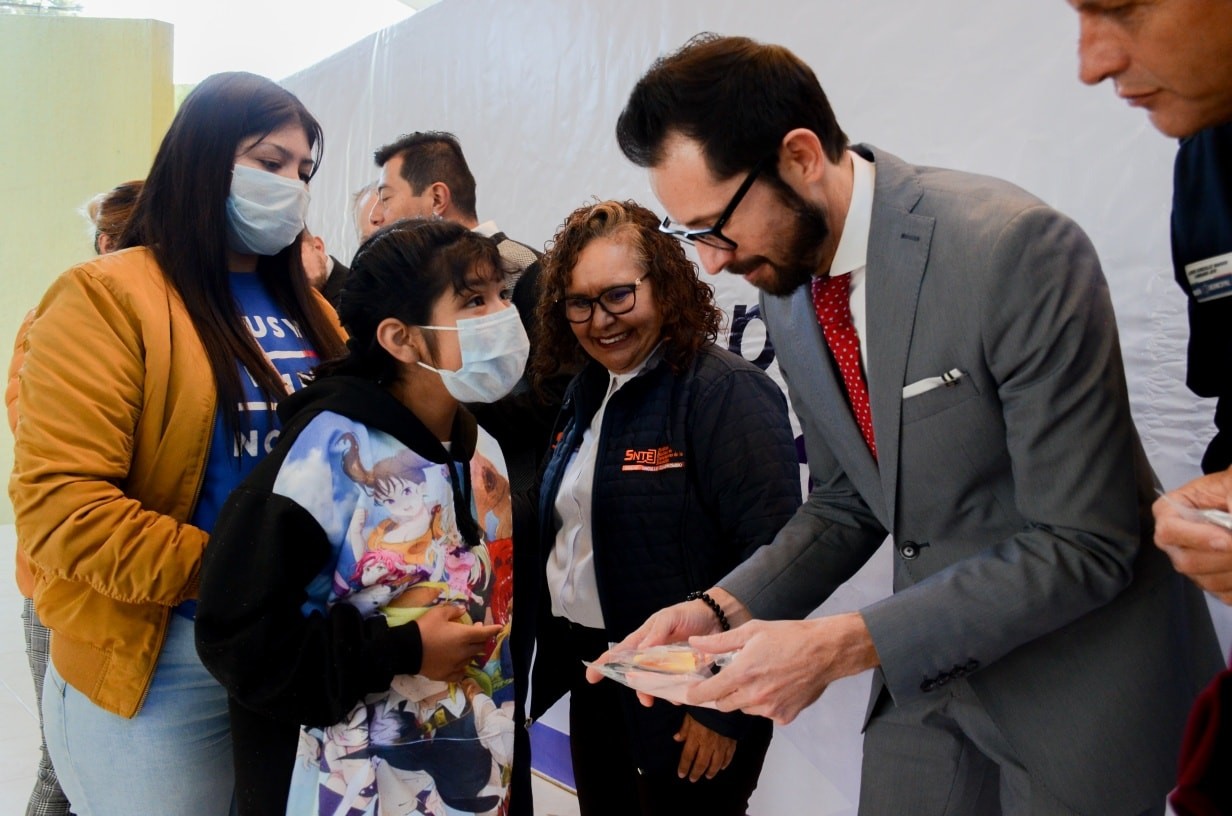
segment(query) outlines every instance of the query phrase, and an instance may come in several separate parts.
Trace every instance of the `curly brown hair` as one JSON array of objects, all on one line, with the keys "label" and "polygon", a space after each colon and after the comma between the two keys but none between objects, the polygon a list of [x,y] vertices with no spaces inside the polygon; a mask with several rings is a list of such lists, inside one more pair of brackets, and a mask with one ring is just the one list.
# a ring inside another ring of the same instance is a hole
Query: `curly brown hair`
[{"label": "curly brown hair", "polygon": [[543,255],[538,302],[536,306],[537,344],[530,365],[531,378],[537,386],[561,371],[579,367],[589,360],[565,318],[561,304],[582,251],[595,239],[607,238],[624,242],[633,249],[640,267],[651,275],[655,300],[662,315],[662,333],[665,361],[677,373],[690,363],[704,345],[715,342],[724,315],[714,301],[712,287],[699,279],[696,265],[689,260],[678,240],[659,231],[660,219],[648,209],[631,200],[622,201],[608,200],[579,207],[565,219]]}]

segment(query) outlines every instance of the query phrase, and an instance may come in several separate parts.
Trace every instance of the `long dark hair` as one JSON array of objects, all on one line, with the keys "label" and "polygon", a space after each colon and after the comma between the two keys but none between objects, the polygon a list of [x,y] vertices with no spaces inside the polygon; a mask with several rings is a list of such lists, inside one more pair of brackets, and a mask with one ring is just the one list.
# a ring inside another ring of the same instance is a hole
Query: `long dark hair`
[{"label": "long dark hair", "polygon": [[320,365],[315,373],[318,378],[336,375],[360,376],[386,386],[397,379],[400,365],[377,341],[377,326],[391,316],[411,325],[427,325],[436,300],[449,289],[460,294],[477,275],[486,279],[500,279],[504,274],[496,243],[453,222],[406,218],[373,233],[358,249],[339,304],[339,318],[349,335],[346,355]]},{"label": "long dark hair", "polygon": [[[226,425],[233,430],[241,426],[242,385],[237,361],[245,367],[270,402],[286,395],[285,385],[245,326],[230,287],[227,266],[225,210],[237,149],[245,138],[264,136],[289,124],[303,127],[318,163],[322,150],[321,126],[294,95],[267,79],[250,73],[232,72],[213,75],[198,85],[185,99],[160,146],[132,216],[120,239],[120,247],[145,246],[152,251],[167,280],[181,297],[207,353]],[[340,353],[341,343],[327,316],[309,290],[297,241],[273,256],[258,256],[257,273],[273,300],[299,325],[306,339],[322,358]]]}]

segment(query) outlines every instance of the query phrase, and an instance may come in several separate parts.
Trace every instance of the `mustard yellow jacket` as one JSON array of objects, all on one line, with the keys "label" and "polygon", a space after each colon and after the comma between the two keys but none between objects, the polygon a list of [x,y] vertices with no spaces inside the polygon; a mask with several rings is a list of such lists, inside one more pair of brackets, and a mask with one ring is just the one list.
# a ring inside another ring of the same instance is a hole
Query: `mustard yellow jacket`
[{"label": "mustard yellow jacket", "polygon": [[100,707],[124,717],[136,716],[148,689],[174,606],[196,595],[206,532],[189,524],[199,493],[215,420],[216,394],[208,359],[186,309],[147,249],[135,248],[98,257],[65,272],[46,292],[28,333],[19,379],[14,471],[10,483],[19,545],[31,560],[36,578],[34,601],[42,623],[52,630],[51,659],[64,679]]},{"label": "mustard yellow jacket", "polygon": [[[18,417],[17,398],[20,371],[24,358],[27,334],[37,312],[31,309],[23,320],[16,337],[15,346],[9,369],[5,393],[6,412],[10,429],[15,436]],[[16,552],[16,582],[21,593],[26,598],[33,598],[34,586],[34,578],[28,558],[19,546]]]}]

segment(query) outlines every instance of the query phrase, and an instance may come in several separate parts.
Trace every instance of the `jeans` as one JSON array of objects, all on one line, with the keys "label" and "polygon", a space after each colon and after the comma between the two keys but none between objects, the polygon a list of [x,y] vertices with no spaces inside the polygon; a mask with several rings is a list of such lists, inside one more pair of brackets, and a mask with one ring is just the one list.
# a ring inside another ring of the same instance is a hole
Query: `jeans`
[{"label": "jeans", "polygon": [[146,700],[132,720],[103,710],[63,680],[53,665],[49,663],[43,695],[44,722],[47,744],[63,788],[78,816],[224,816],[231,812],[234,786],[227,694],[205,669],[196,654],[192,621],[172,613],[169,629]]}]

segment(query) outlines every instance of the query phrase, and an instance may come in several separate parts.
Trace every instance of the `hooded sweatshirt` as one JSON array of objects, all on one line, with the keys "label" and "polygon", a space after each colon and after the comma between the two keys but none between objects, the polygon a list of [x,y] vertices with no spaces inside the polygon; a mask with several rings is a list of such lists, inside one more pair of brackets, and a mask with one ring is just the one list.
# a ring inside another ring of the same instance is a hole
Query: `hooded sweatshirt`
[{"label": "hooded sweatshirt", "polygon": [[[284,430],[278,447],[224,504],[204,559],[196,638],[202,660],[230,693],[240,813],[359,813],[375,801],[380,812],[436,812],[487,813],[504,802],[512,765],[514,689],[508,644],[512,605],[512,538],[508,478],[500,448],[460,407],[447,450],[410,411],[384,389],[359,377],[326,377],[284,401],[279,408]],[[473,663],[462,682],[448,684],[419,676],[422,652],[416,618],[440,603],[463,607],[463,622],[501,623],[506,628]]]}]

